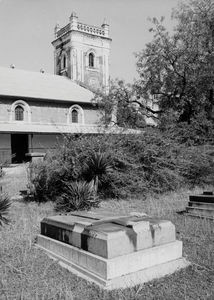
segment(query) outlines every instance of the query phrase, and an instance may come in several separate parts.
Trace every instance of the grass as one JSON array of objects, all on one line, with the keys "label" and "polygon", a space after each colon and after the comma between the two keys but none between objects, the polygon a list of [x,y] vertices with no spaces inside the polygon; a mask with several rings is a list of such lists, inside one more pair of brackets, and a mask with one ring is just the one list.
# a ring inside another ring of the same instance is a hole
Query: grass
[{"label": "grass", "polygon": [[[177,215],[174,211],[183,209],[187,203],[189,194],[201,192],[201,189],[197,188],[193,190],[183,189],[176,193],[169,193],[156,198],[151,196],[144,199],[133,199],[117,201],[113,200],[103,201],[99,210],[107,210],[117,212],[121,214],[133,211],[149,213],[150,215],[170,219],[176,226],[177,238],[183,241],[184,250],[184,255],[192,264],[187,268],[173,274],[140,286],[123,290],[110,291],[105,291],[94,285],[74,275],[61,267],[55,262],[48,258],[45,253],[34,247],[36,236],[39,232],[39,224],[42,218],[46,216],[55,214],[52,203],[46,203],[44,204],[13,202],[10,213],[11,224],[0,229],[0,299],[57,299],[94,300],[98,299],[109,300],[141,300],[160,299],[164,300],[197,299],[214,299],[214,226],[213,222],[202,219],[192,218],[182,215]],[[13,185],[13,192],[16,192]]]}]

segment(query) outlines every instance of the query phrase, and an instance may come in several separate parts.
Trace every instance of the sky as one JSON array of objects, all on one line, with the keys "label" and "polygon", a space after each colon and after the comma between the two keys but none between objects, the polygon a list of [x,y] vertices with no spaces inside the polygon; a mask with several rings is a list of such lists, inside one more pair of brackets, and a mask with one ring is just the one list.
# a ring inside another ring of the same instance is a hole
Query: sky
[{"label": "sky", "polygon": [[165,25],[168,30],[172,30],[173,24],[171,17],[172,8],[177,6],[179,0],[0,0],[0,35],[1,39],[0,56],[0,66],[8,67],[13,63],[17,69],[22,69],[34,71],[38,71],[42,68],[48,73],[53,73],[54,62],[53,57],[53,47],[51,44],[54,38],[54,28],[57,21],[63,28],[69,21],[69,17],[72,11],[76,12],[80,22],[92,25],[101,26],[105,17],[110,25],[110,37],[112,38],[110,62],[110,75],[112,79],[119,78],[123,79],[127,82],[132,82],[134,78],[137,78],[135,53],[144,49],[146,44],[152,39],[152,35],[149,31],[151,24],[148,18],[165,16]]}]

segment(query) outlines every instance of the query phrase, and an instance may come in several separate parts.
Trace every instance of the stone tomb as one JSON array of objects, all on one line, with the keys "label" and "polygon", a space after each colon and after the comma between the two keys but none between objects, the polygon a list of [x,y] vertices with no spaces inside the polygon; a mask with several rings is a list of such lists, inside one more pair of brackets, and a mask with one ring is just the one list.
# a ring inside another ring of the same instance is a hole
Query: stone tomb
[{"label": "stone tomb", "polygon": [[123,288],[145,282],[171,273],[189,264],[182,257],[182,242],[177,240],[175,234],[175,226],[169,221],[161,220],[145,216],[117,216],[105,214],[91,213],[72,213],[74,214],[63,216],[54,216],[43,219],[41,223],[41,233],[38,237],[37,245],[48,253],[53,258],[59,260],[59,263],[73,272],[80,276],[96,283],[105,288]]},{"label": "stone tomb", "polygon": [[202,193],[204,194],[198,195],[190,195],[189,198],[188,207],[187,205],[186,210],[190,216],[193,216],[205,218],[209,219],[214,220],[214,195],[212,191],[206,191]]}]

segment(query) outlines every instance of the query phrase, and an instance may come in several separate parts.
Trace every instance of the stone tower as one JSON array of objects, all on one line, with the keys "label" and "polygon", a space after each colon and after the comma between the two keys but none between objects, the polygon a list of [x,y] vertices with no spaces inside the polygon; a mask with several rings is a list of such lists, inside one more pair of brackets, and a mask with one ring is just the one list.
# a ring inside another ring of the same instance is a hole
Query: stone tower
[{"label": "stone tower", "polygon": [[58,75],[66,76],[77,83],[92,90],[96,90],[104,88],[108,91],[109,81],[109,59],[111,38],[109,36],[109,26],[105,20],[100,27],[88,25],[79,22],[76,13],[73,12],[70,17],[68,24],[62,28],[57,24],[55,28],[55,40],[51,43],[54,47],[54,72]]}]

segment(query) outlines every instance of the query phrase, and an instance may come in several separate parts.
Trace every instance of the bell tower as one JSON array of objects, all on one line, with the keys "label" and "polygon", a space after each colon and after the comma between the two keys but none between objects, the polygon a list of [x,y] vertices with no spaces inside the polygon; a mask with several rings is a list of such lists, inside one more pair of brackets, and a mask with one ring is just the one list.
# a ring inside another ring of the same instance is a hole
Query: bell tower
[{"label": "bell tower", "polygon": [[85,24],[78,21],[77,13],[72,12],[67,25],[61,28],[58,24],[55,27],[55,38],[52,44],[54,47],[54,74],[59,75],[66,76],[77,83],[92,90],[96,90],[103,89],[108,90],[109,84],[109,60],[111,39],[109,36],[109,26],[105,20],[100,27]]}]

